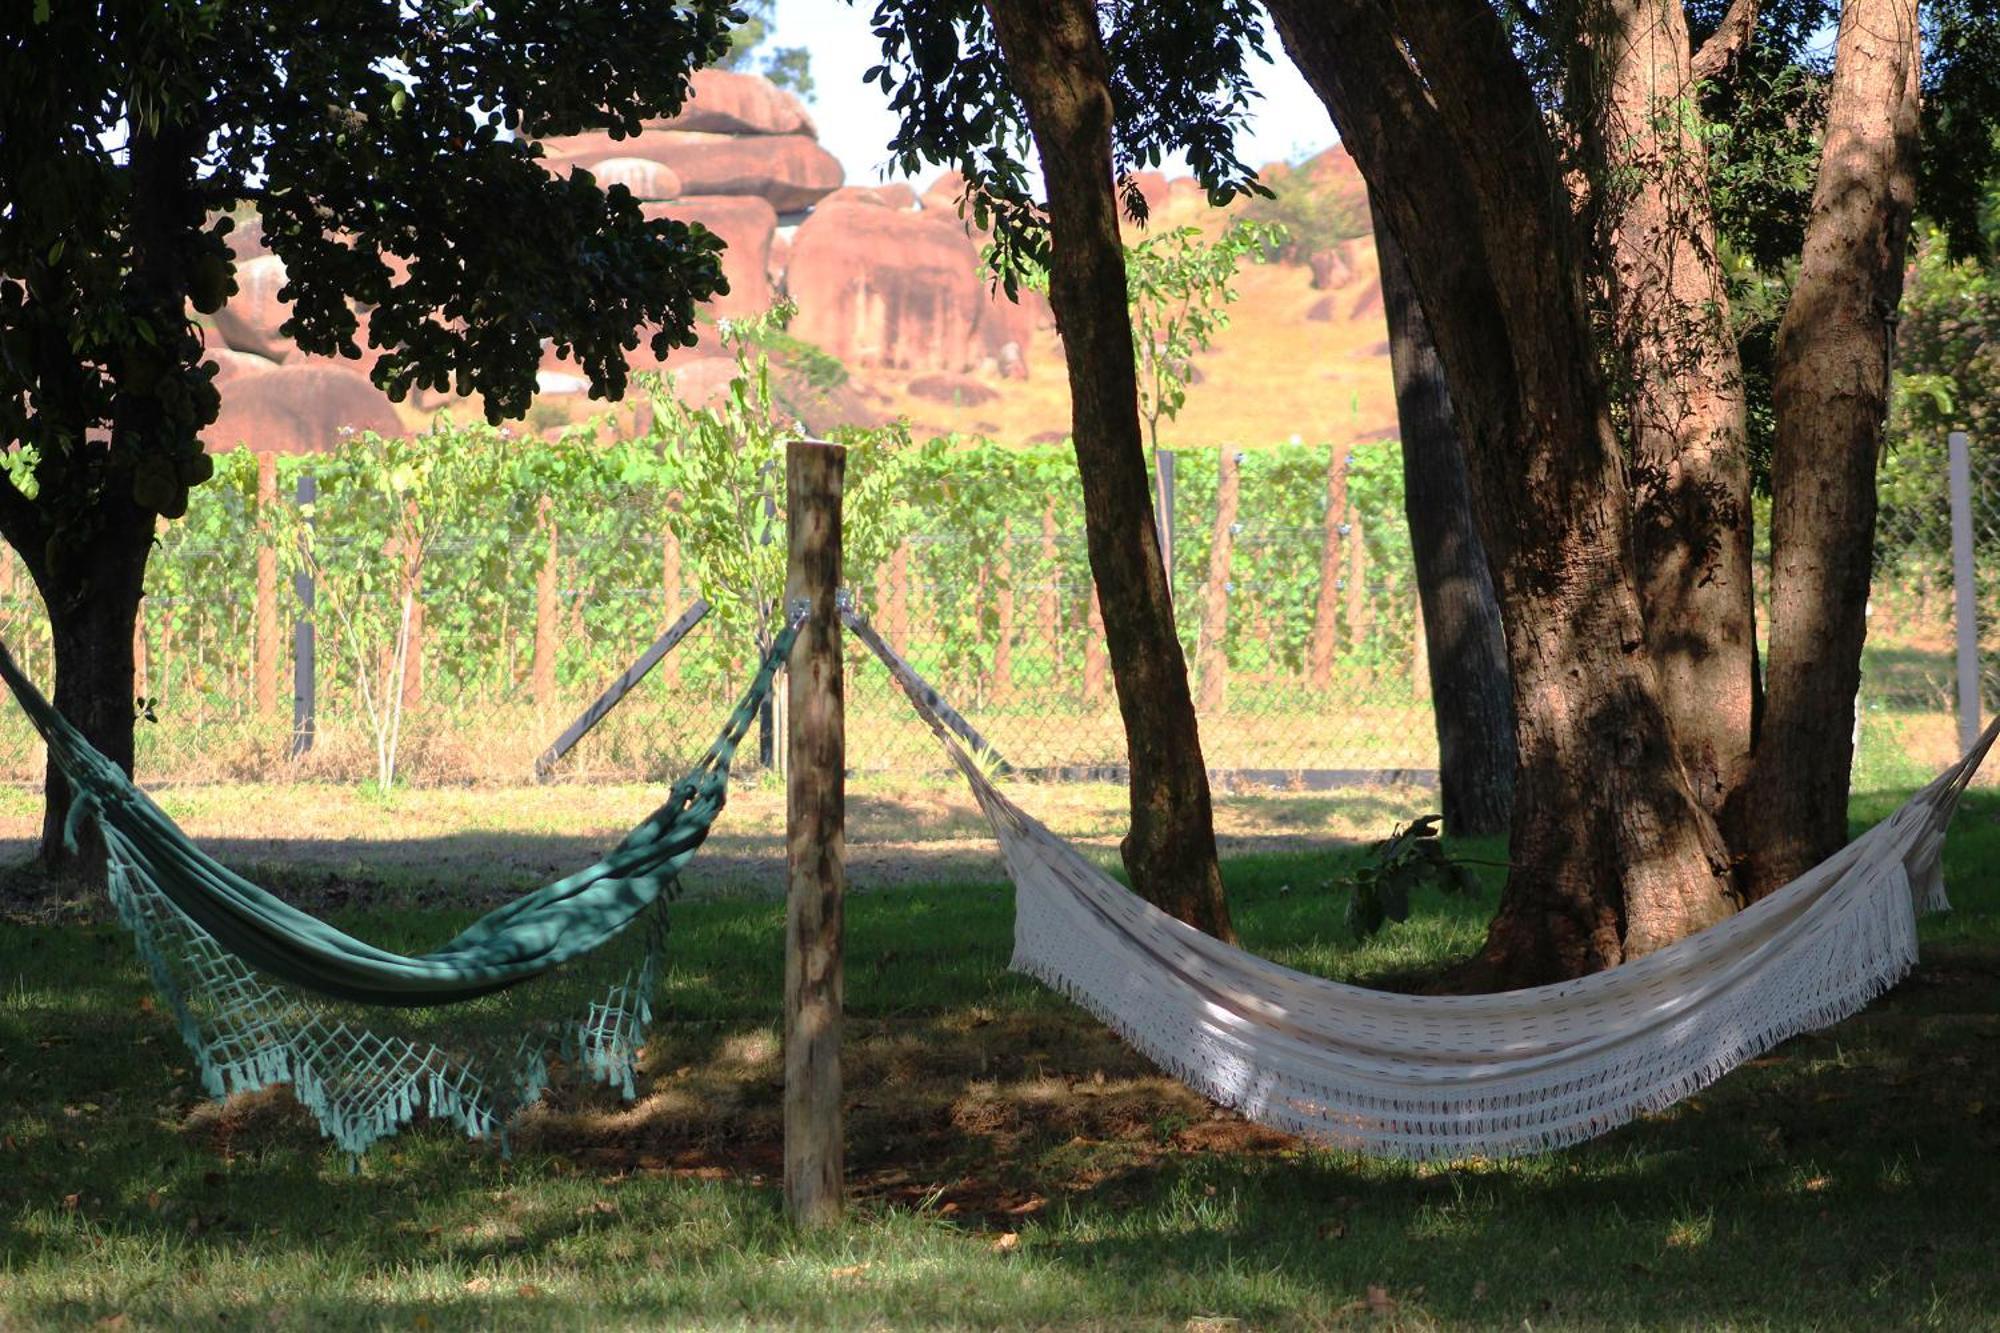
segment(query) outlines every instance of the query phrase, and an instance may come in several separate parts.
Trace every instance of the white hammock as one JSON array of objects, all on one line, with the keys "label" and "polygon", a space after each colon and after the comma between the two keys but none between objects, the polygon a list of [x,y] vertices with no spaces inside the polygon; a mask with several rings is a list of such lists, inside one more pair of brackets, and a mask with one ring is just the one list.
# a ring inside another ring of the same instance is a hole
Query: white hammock
[{"label": "white hammock", "polygon": [[878,653],[951,754],[993,827],[1017,892],[1013,966],[1083,1004],[1142,1053],[1197,1091],[1261,1123],[1335,1147],[1411,1159],[1516,1156],[1579,1142],[1684,1098],[1786,1038],[1848,1017],[1907,974],[1917,960],[1915,915],[1948,908],[1938,866],[1944,831],[1960,794],[2000,728],[1997,721],[1970,753],[1867,833],[1806,875],[1726,920],[1639,960],[1575,981],[1491,995],[1417,996],[1369,990],[1300,973],[1216,940],[1162,912],[1106,875],[996,789],[940,716],[941,700],[858,619],[854,626]]}]

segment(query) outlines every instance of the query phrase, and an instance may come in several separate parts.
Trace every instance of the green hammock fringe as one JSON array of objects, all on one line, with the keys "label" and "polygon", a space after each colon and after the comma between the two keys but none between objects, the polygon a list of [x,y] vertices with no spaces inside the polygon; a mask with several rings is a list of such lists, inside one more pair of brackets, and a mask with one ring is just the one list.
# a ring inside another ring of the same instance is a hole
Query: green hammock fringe
[{"label": "green hammock fringe", "polygon": [[634,1097],[636,1067],[663,969],[668,903],[677,895],[677,875],[704,839],[724,803],[729,766],[789,653],[800,621],[796,614],[776,635],[757,675],[712,747],[663,804],[595,865],[488,913],[435,952],[410,957],[366,944],[284,903],[209,858],[139,789],[48,704],[0,644],[0,673],[48,742],[51,759],[70,781],[73,801],[66,833],[73,840],[82,819],[94,817],[108,846],[110,898],[196,1061],[202,1085],[215,1098],[285,1083],[333,1142],[356,1156],[421,1115],[456,1123],[472,1138],[501,1137],[514,1116],[541,1097],[558,1065]]}]

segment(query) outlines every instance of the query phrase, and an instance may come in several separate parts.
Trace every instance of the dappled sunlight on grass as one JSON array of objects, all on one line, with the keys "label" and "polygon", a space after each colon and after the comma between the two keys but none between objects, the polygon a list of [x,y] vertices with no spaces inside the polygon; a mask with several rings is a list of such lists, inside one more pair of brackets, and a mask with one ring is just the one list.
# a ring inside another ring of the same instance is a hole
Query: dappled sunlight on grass
[{"label": "dappled sunlight on grass", "polygon": [[[1926,961],[1913,978],[1852,1022],[1786,1043],[1697,1096],[1581,1147],[1519,1161],[1407,1164],[1322,1150],[1219,1111],[1152,1069],[1071,1004],[1004,970],[1011,942],[1011,895],[977,879],[855,896],[848,905],[847,1138],[853,1217],[822,1235],[794,1234],[780,1216],[782,908],[766,899],[696,902],[676,909],[660,1018],[633,1103],[594,1088],[562,1088],[515,1129],[511,1158],[432,1124],[376,1148],[353,1171],[282,1091],[209,1103],[119,931],[104,925],[14,923],[0,931],[0,1319],[22,1325],[518,1328],[817,1326],[1133,1328],[1753,1326],[1847,1328],[1979,1326],[2000,1306],[1990,1219],[2000,1207],[2000,876],[2000,798],[1973,792],[1945,853],[1956,915],[1923,925]],[[1334,848],[1233,857],[1226,869],[1246,945],[1292,966],[1365,983],[1399,984],[1478,944],[1502,872],[1485,869],[1478,900],[1418,896],[1413,919],[1358,947],[1344,933],[1337,882],[1355,853]],[[433,938],[451,922],[435,913],[347,910],[387,937]],[[1893,794],[1858,798],[1856,819],[1887,813]]]}]

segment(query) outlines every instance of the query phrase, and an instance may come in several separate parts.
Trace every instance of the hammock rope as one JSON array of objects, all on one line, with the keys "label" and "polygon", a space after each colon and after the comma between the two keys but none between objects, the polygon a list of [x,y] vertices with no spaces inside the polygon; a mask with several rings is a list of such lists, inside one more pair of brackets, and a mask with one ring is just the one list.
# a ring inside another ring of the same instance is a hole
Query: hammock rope
[{"label": "hammock rope", "polygon": [[677,875],[694,856],[725,804],[730,765],[791,650],[806,609],[795,605],[713,745],[654,812],[595,864],[493,910],[431,952],[407,955],[359,939],[298,909],[220,864],[194,844],[152,800],[55,710],[0,643],[0,673],[43,738],[73,797],[66,834],[72,841],[83,819],[94,819],[107,845],[110,897],[196,1060],[206,1090],[216,1098],[286,1082],[333,1140],[356,1155],[421,1112],[456,1122],[475,1138],[502,1132],[515,1113],[539,1097],[557,1060],[632,1095],[634,1066],[652,1010]]},{"label": "hammock rope", "polygon": [[1802,877],[1716,925],[1642,958],[1575,981],[1491,995],[1420,996],[1371,991],[1298,972],[1216,940],[1168,915],[1110,877],[999,792],[921,679],[856,613],[848,622],[888,668],[966,780],[996,836],[1017,895],[1013,967],[1079,1002],[1155,1063],[1197,1091],[1264,1124],[1346,1150],[1411,1159],[1499,1157],[1544,1151],[1587,1139],[1686,1097],[1786,1038],[1846,1019],[1905,976],[1917,961],[1916,915],[1948,908],[1938,860],[1955,804],[2000,731],[1997,720],[1962,758],[1875,827]]}]

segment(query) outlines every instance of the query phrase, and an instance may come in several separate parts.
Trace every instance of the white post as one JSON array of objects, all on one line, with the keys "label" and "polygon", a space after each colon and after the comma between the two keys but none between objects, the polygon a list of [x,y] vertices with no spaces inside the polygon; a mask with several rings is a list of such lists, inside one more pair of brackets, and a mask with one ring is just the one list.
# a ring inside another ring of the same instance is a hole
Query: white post
[{"label": "white post", "polygon": [[1971,750],[1980,733],[1981,701],[1977,620],[1974,575],[1969,440],[1965,432],[1954,432],[1948,435],[1948,462],[1955,600],[1956,662],[1959,748],[1962,754]]}]

